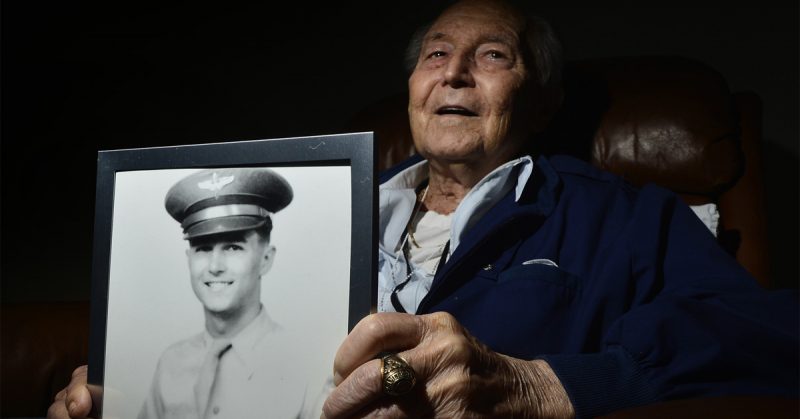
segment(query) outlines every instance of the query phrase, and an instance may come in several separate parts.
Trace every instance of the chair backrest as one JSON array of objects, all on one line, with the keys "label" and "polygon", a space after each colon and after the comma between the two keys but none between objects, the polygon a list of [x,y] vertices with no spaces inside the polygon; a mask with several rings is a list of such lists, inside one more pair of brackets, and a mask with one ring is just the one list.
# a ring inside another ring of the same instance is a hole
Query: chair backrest
[{"label": "chair backrest", "polygon": [[[690,205],[713,203],[718,206],[720,215],[719,240],[763,286],[770,286],[766,224],[759,153],[761,111],[759,99],[754,93],[731,93],[724,79],[717,71],[698,61],[676,56],[652,56],[648,57],[619,57],[568,62],[564,72],[564,103],[545,132],[532,142],[531,153],[570,154],[621,176],[636,186],[652,182],[676,192]],[[353,131],[375,131],[378,143],[379,169],[388,168],[414,152],[406,111],[407,97],[400,95],[373,104],[355,116],[346,129]]]}]

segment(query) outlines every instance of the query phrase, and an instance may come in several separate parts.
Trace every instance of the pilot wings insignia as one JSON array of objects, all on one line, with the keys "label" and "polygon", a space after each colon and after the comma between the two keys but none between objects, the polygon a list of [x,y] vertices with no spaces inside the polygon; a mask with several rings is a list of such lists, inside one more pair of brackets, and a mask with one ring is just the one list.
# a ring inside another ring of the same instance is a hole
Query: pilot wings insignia
[{"label": "pilot wings insignia", "polygon": [[211,179],[204,181],[200,182],[197,184],[200,189],[205,189],[214,192],[216,198],[219,191],[227,185],[233,182],[236,176],[227,176],[219,177],[215,171],[212,175]]}]

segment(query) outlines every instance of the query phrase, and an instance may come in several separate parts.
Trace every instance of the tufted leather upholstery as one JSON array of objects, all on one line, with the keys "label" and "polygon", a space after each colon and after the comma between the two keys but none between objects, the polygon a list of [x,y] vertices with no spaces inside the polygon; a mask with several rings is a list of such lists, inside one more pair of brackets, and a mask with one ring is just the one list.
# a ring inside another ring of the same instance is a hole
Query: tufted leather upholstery
[{"label": "tufted leather upholstery", "polygon": [[[605,99],[607,106],[594,132],[591,151],[593,165],[616,173],[639,185],[649,182],[654,182],[680,193],[713,198],[736,180],[741,173],[742,159],[739,144],[739,131],[732,102],[725,83],[720,75],[699,63],[675,57],[609,59],[579,63],[570,69],[571,80],[586,80],[582,83],[594,83],[595,92]],[[581,91],[571,84],[568,99],[572,102],[581,100]]]}]

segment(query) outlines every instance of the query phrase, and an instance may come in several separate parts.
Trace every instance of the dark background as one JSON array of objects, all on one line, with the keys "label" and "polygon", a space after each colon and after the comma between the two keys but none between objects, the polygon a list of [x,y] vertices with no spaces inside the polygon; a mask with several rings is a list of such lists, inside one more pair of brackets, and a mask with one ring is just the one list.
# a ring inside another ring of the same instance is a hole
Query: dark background
[{"label": "dark background", "polygon": [[[365,106],[406,89],[401,57],[407,40],[415,27],[431,18],[436,5],[428,1],[276,4],[268,2],[238,6],[229,2],[206,8],[191,3],[4,1],[2,5],[2,301],[7,302],[89,299],[96,158],[98,150],[308,135],[342,132],[349,118]],[[764,101],[764,150],[774,277],[781,287],[798,287],[798,2],[718,2],[701,6],[677,6],[668,1],[630,3],[561,1],[528,8],[550,20],[563,40],[567,59],[628,55],[673,54],[698,59],[721,71],[733,90],[754,90]]]}]

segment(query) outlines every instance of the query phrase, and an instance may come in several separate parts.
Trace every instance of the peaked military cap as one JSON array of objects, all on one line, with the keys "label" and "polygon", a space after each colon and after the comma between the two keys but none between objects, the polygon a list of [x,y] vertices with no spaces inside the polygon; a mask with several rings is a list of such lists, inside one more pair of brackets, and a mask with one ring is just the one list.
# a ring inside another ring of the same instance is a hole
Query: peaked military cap
[{"label": "peaked military cap", "polygon": [[265,224],[268,217],[286,207],[293,200],[293,190],[284,178],[272,170],[264,168],[223,168],[205,170],[189,175],[172,186],[165,198],[165,206],[168,213],[181,224],[186,239],[222,233],[247,230],[257,228]]}]

